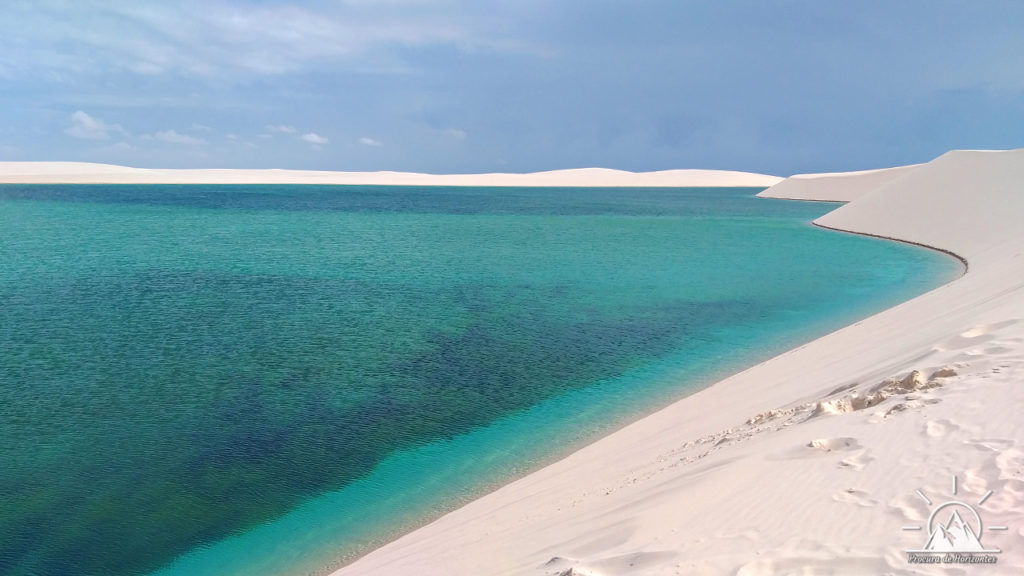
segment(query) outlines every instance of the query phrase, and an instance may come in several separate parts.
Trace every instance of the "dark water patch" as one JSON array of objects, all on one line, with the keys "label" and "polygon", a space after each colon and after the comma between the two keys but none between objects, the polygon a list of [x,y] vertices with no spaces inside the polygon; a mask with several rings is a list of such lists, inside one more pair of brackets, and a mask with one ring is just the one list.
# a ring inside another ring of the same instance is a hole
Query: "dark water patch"
[{"label": "dark water patch", "polygon": [[745,305],[683,303],[616,316],[596,312],[567,317],[559,311],[565,290],[458,287],[443,295],[453,308],[470,311],[462,329],[430,333],[412,349],[369,354],[359,351],[378,343],[400,343],[416,312],[440,296],[407,286],[379,286],[339,279],[245,276],[155,271],[130,277],[102,276],[37,287],[31,304],[8,292],[0,294],[5,323],[0,346],[11,360],[0,366],[0,454],[7,466],[0,479],[5,511],[0,517],[0,534],[17,534],[0,542],[0,566],[5,574],[56,574],[73,565],[80,574],[132,574],[155,568],[165,559],[280,515],[304,500],[365,475],[388,453],[459,435],[549,397],[652,361],[690,333],[700,335],[733,316],[741,320],[752,311]]}]

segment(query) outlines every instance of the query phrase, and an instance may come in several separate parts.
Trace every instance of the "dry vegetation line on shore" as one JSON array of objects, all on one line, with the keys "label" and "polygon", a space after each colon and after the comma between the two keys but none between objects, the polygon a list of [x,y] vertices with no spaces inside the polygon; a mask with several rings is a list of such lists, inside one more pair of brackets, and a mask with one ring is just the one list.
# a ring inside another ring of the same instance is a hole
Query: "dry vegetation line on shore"
[{"label": "dry vegetation line on shore", "polygon": [[[694,463],[735,443],[743,442],[763,433],[776,432],[816,417],[839,415],[875,407],[881,407],[872,414],[878,420],[883,420],[907,409],[921,409],[942,400],[931,392],[958,373],[953,367],[935,370],[926,380],[920,371],[914,370],[902,377],[887,379],[872,387],[845,387],[818,401],[774,409],[752,416],[742,424],[686,442],[681,446],[660,455],[656,461],[660,465],[656,470],[626,477],[616,486],[605,490],[604,494],[609,495],[616,490],[653,479],[666,470]],[[811,440],[805,445],[829,452],[836,450],[851,450],[859,447],[855,438],[824,438]],[[844,460],[841,465],[863,468],[863,464]]]}]

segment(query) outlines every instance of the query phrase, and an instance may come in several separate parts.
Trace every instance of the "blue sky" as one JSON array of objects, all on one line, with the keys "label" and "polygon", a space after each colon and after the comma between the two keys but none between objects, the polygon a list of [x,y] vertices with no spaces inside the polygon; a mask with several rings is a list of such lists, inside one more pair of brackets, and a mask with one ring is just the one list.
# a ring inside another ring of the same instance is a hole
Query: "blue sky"
[{"label": "blue sky", "polygon": [[952,148],[1024,148],[1024,1],[873,1],[329,0],[282,2],[271,0],[136,1],[92,0],[4,0],[0,12],[0,160],[76,160],[153,167],[285,168],[446,172],[528,171],[595,166],[641,171],[677,168],[735,169],[786,175],[798,172],[862,169],[926,161]]}]

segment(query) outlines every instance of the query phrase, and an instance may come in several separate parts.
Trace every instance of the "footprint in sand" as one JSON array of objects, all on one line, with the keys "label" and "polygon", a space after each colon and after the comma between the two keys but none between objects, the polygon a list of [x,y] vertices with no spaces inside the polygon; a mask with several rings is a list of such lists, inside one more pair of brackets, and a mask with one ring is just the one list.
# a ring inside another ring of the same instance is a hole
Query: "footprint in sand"
[{"label": "footprint in sand", "polygon": [[874,457],[870,456],[869,451],[864,449],[839,462],[840,467],[858,471],[863,470],[868,464],[874,460]]},{"label": "footprint in sand", "polygon": [[1024,451],[1016,447],[1004,449],[998,453],[995,459],[996,465],[1001,472],[1000,476],[1007,477],[1019,478],[1024,477]]},{"label": "footprint in sand", "polygon": [[812,440],[808,443],[808,447],[815,448],[828,452],[843,450],[855,450],[861,447],[856,438],[844,437],[839,438],[821,439]]},{"label": "footprint in sand", "polygon": [[936,348],[941,351],[956,350],[960,350],[993,340],[995,337],[994,333],[1016,323],[1018,320],[1009,320],[1002,322],[978,326],[965,331],[940,343]]},{"label": "footprint in sand", "polygon": [[926,432],[928,436],[935,438],[940,438],[945,436],[952,432],[961,429],[958,425],[949,420],[939,420],[935,421],[929,421],[926,425]]},{"label": "footprint in sand", "polygon": [[570,558],[555,556],[543,565],[546,574],[554,576],[597,576],[601,573],[583,564],[580,561]]},{"label": "footprint in sand", "polygon": [[895,517],[900,518],[907,523],[917,523],[923,520],[927,520],[930,514],[931,510],[916,494],[909,490],[904,492],[900,492],[891,500],[887,504],[888,511]]},{"label": "footprint in sand", "polygon": [[863,507],[873,507],[878,505],[878,501],[870,497],[868,493],[860,490],[850,488],[833,494],[833,500],[843,503],[851,504]]},{"label": "footprint in sand", "polygon": [[996,337],[983,333],[976,333],[975,329],[950,338],[940,343],[936,348],[941,351],[961,350],[991,341]]},{"label": "footprint in sand", "polygon": [[982,450],[1000,452],[1014,445],[1013,440],[1003,439],[970,439],[965,442],[966,444],[974,446]]},{"label": "footprint in sand", "polygon": [[1013,349],[1003,346],[996,344],[989,347],[984,350],[985,354],[990,355],[997,355],[1006,354],[1014,351]]}]

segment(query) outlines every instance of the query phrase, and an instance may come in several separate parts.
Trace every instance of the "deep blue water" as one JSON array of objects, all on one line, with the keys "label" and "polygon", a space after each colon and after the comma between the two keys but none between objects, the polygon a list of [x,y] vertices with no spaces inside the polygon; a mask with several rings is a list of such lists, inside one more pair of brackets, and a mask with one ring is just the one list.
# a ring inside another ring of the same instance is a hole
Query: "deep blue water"
[{"label": "deep blue water", "polygon": [[753,189],[522,189],[307,186],[0,185],[0,575],[271,574],[322,572],[405,530],[701,385],[947,281],[960,271],[953,259],[911,246],[816,229],[808,223],[835,205],[755,199]]}]

